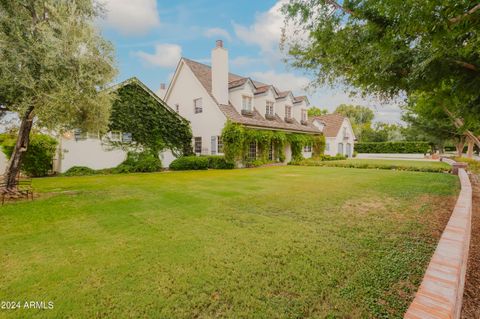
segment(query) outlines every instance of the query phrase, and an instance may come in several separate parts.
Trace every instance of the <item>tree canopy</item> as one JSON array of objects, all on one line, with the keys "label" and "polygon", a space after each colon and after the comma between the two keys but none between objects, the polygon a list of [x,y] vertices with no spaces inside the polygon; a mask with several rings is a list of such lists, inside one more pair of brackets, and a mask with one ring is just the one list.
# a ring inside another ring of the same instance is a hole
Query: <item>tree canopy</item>
[{"label": "tree canopy", "polygon": [[111,95],[103,89],[112,81],[116,73],[112,44],[102,38],[94,20],[101,14],[102,8],[92,0],[59,1],[55,0],[31,1],[20,1],[0,0],[0,105],[18,114],[21,122],[18,132],[18,137],[6,172],[7,190],[14,191],[16,175],[19,171],[22,159],[29,145],[29,136],[34,120],[43,128],[58,131],[74,128],[81,128],[94,131],[102,131],[106,129],[111,103]]},{"label": "tree canopy", "polygon": [[352,127],[357,138],[357,139],[362,140],[363,133],[367,131],[371,131],[371,124],[374,118],[374,113],[370,108],[363,106],[355,105],[341,104],[335,109],[334,113],[337,113],[349,118],[350,122],[352,123]]},{"label": "tree canopy", "polygon": [[459,116],[480,116],[480,4],[475,0],[427,0],[423,1],[359,0],[345,0],[341,3],[331,0],[291,0],[284,8],[289,22],[296,26],[294,34],[305,33],[305,37],[286,37],[292,64],[296,67],[309,70],[314,74],[317,84],[332,84],[340,80],[347,85],[360,89],[363,93],[376,95],[385,98],[391,98],[404,93],[408,95],[415,92],[429,92],[443,86],[448,87],[450,96],[463,99],[458,111]]},{"label": "tree canopy", "polygon": [[327,109],[323,109],[316,107],[310,107],[308,110],[308,116],[310,117],[319,116],[323,115],[328,114],[328,110]]}]

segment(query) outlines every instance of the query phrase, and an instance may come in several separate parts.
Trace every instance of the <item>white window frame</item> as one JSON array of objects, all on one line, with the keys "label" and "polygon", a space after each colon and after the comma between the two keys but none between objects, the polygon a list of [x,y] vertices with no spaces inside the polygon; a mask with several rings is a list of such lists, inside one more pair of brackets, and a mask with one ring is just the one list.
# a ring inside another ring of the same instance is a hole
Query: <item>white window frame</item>
[{"label": "white window frame", "polygon": [[264,114],[272,116],[274,115],[274,102],[272,101],[266,101],[266,113]]},{"label": "white window frame", "polygon": [[301,112],[301,120],[305,122],[307,121],[307,111],[306,109],[302,109]]},{"label": "white window frame", "polygon": [[120,131],[111,131],[110,134],[110,140],[114,142],[121,142],[122,140],[122,132]]},{"label": "white window frame", "polygon": [[247,112],[252,112],[253,110],[253,99],[251,96],[243,95],[242,98],[242,110],[249,111]]},{"label": "white window frame", "polygon": [[217,136],[217,154],[223,154],[223,141],[221,136]]},{"label": "white window frame", "polygon": [[[248,158],[251,160],[256,160],[257,158],[258,152],[257,148],[257,144],[254,140],[253,142],[250,142],[248,150]],[[252,148],[253,150],[252,145],[254,145],[254,150],[255,148],[254,155],[255,156],[251,156],[253,155]]]},{"label": "white window frame", "polygon": [[290,119],[292,118],[292,106],[286,105],[285,108],[285,118]]},{"label": "white window frame", "polygon": [[[202,150],[202,137],[194,137],[194,153],[197,154],[201,154]],[[199,141],[199,150],[201,151],[197,152],[197,141]]]},{"label": "white window frame", "polygon": [[193,100],[194,109],[194,113],[196,114],[203,113],[203,105],[202,98],[197,98]]},{"label": "white window frame", "polygon": [[304,152],[310,153],[311,151],[312,153],[312,145],[310,144],[308,144],[304,146]]}]

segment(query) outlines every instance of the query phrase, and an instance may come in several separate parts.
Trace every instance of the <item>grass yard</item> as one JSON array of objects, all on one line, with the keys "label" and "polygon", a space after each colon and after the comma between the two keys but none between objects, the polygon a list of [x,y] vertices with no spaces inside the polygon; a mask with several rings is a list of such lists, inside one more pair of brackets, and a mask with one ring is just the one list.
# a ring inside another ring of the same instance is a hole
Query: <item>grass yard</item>
[{"label": "grass yard", "polygon": [[177,172],[143,174],[34,179],[34,186],[42,195],[33,202],[10,203],[0,208],[0,301],[54,301],[53,310],[0,310],[1,318],[39,317],[52,318],[207,318],[213,317],[248,318],[298,318],[302,317],[329,318],[401,318],[413,296],[455,201],[458,188],[457,178],[448,174],[321,167],[288,166],[224,171]]}]

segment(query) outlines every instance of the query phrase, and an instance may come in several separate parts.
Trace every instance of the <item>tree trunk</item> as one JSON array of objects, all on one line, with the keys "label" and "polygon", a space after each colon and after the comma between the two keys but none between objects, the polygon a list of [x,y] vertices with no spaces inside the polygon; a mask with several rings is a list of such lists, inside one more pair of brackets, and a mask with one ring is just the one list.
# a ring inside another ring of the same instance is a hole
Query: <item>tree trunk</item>
[{"label": "tree trunk", "polygon": [[32,128],[33,122],[33,107],[30,107],[26,112],[21,121],[20,129],[19,130],[17,140],[7,167],[5,174],[6,191],[10,192],[14,192],[17,190],[16,179],[20,172],[21,163],[24,155],[27,150],[29,143],[29,138],[30,132]]},{"label": "tree trunk", "polygon": [[[450,116],[453,121],[453,123],[457,128],[461,128],[464,124],[463,120],[454,116],[452,112],[451,112],[444,106],[443,108],[446,113]],[[476,144],[480,149],[480,138],[476,136],[469,130],[465,130],[464,134],[472,140],[474,144]]]},{"label": "tree trunk", "polygon": [[467,158],[472,158],[473,156],[474,141],[472,139],[468,139],[468,143]]}]

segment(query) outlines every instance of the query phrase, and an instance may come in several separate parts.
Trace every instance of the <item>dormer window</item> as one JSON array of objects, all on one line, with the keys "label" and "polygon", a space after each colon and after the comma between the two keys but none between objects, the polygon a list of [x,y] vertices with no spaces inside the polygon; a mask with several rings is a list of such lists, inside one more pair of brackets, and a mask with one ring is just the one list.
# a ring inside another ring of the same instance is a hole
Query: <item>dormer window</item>
[{"label": "dormer window", "polygon": [[301,120],[302,122],[306,122],[307,120],[307,111],[304,109],[302,109],[301,112]]},{"label": "dormer window", "polygon": [[285,118],[287,119],[291,119],[292,109],[292,107],[290,106],[285,106]]},{"label": "dormer window", "polygon": [[203,112],[202,99],[203,98],[196,98],[198,99],[194,99],[194,110],[195,114],[201,113]]},{"label": "dormer window", "polygon": [[242,96],[242,110],[249,112],[252,112],[252,97],[248,96]]},{"label": "dormer window", "polygon": [[267,100],[266,105],[265,117],[269,119],[273,119],[274,117],[274,102],[270,101],[268,101]]}]

